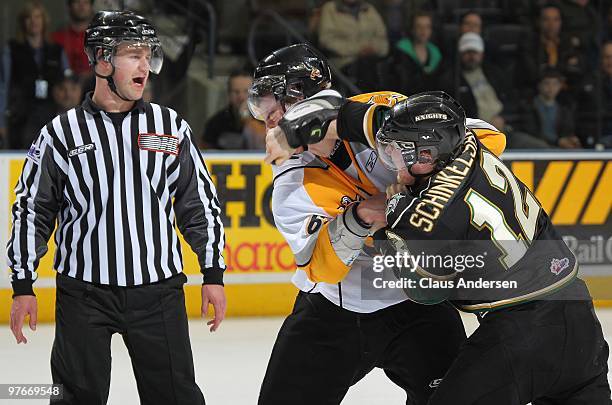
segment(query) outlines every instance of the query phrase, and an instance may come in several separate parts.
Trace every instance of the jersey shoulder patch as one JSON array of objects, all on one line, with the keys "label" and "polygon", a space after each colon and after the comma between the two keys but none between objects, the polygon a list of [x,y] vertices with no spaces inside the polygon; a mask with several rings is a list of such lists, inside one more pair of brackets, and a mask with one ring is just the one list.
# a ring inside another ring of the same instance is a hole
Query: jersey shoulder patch
[{"label": "jersey shoulder patch", "polygon": [[380,92],[375,92],[360,94],[349,98],[349,100],[363,103],[370,104],[384,105],[390,107],[403,100],[407,98],[406,96],[400,93],[395,92],[391,91],[378,91]]}]

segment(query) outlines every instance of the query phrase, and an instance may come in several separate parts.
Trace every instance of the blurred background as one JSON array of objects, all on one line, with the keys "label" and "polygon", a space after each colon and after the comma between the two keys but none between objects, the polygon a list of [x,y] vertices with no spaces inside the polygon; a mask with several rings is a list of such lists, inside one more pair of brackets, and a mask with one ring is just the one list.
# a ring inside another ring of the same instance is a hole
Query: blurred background
[{"label": "blurred background", "polygon": [[4,0],[0,6],[0,42],[2,46],[2,63],[0,69],[0,136],[3,149],[27,149],[41,126],[59,112],[73,107],[94,84],[82,47],[83,31],[96,10],[129,8],[151,19],[159,31],[166,57],[161,75],[153,76],[146,98],[176,108],[190,123],[203,149],[263,149],[263,127],[249,117],[244,101],[256,61],[278,47],[308,40],[329,57],[334,65],[336,86],[347,96],[375,90],[393,90],[408,94],[442,88],[456,97],[464,105],[469,116],[487,120],[507,133],[509,149],[599,149],[612,148],[612,0],[333,0],[223,0],[48,0],[30,1]]}]

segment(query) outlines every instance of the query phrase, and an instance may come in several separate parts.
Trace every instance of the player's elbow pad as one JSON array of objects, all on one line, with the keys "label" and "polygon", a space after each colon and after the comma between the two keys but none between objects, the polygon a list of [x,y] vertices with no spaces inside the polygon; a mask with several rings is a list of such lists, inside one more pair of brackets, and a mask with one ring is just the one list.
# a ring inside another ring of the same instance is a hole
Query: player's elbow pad
[{"label": "player's elbow pad", "polygon": [[337,118],[338,112],[341,106],[345,103],[345,99],[337,92],[333,90],[323,90],[315,95],[296,104],[288,110],[278,124],[285,134],[289,145],[294,148],[316,143],[323,140],[331,122]]}]

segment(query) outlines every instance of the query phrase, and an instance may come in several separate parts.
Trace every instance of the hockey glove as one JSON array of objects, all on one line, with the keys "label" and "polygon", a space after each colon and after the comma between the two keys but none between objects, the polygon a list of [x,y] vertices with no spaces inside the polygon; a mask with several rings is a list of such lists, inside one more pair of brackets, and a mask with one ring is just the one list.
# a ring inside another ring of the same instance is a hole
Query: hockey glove
[{"label": "hockey glove", "polygon": [[324,138],[331,121],[337,118],[340,107],[344,104],[345,100],[339,93],[333,90],[323,90],[315,95],[297,103],[287,110],[283,117],[278,124],[285,134],[289,145],[293,148],[297,148],[301,146],[307,148],[307,145],[316,143],[320,141]]}]

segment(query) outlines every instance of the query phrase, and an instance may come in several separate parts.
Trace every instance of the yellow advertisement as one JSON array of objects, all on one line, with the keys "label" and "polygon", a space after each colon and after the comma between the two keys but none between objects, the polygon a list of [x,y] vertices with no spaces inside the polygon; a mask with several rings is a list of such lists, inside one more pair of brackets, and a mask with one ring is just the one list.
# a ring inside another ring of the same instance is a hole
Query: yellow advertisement
[{"label": "yellow advertisement", "polygon": [[[263,162],[263,154],[243,153],[221,154],[203,154],[207,165],[217,188],[226,235],[225,259],[227,266],[225,278],[229,315],[280,315],[290,312],[296,292],[290,281],[295,265],[291,250],[275,227],[271,207],[271,198],[273,186],[271,168]],[[520,179],[533,191],[569,245],[576,253],[593,295],[603,303],[612,288],[612,221],[610,217],[612,204],[612,153],[588,153],[574,154],[550,153],[528,154],[515,152],[503,155],[507,164]],[[10,208],[15,198],[14,190],[23,164],[23,154],[5,154],[0,156],[0,197],[5,215],[0,216],[0,254],[4,258],[6,254],[5,247],[10,233]],[[41,320],[53,320],[55,274],[52,268],[54,250],[53,237],[49,244],[49,250],[40,263],[35,289],[38,296]],[[188,311],[192,317],[200,314],[200,287],[202,279],[196,257],[187,244],[183,242],[184,270],[189,280],[186,290]],[[0,322],[7,321],[11,299],[11,291],[8,277],[3,277],[0,283]]]},{"label": "yellow advertisement", "polygon": [[[218,192],[226,236],[224,255],[227,267],[224,279],[229,302],[228,315],[279,315],[289,313],[297,290],[289,283],[295,267],[293,255],[289,247],[274,225],[270,203],[272,188],[272,171],[259,154],[205,154],[205,160]],[[48,252],[40,262],[37,280],[34,285],[40,308],[39,320],[53,320],[54,284],[55,273],[53,269],[55,246],[51,236]],[[3,211],[7,214],[2,225],[7,232],[0,234],[2,246],[0,253],[5,257],[4,249],[10,233],[10,208],[15,200],[14,186],[19,178],[24,160],[22,155],[0,155],[0,173],[4,173],[1,181],[7,197]],[[202,278],[196,256],[181,238],[183,255],[184,271],[188,276],[186,291],[188,311],[191,316],[200,316],[200,287]],[[8,277],[4,277],[0,289],[0,322],[8,320],[11,292]]]}]

